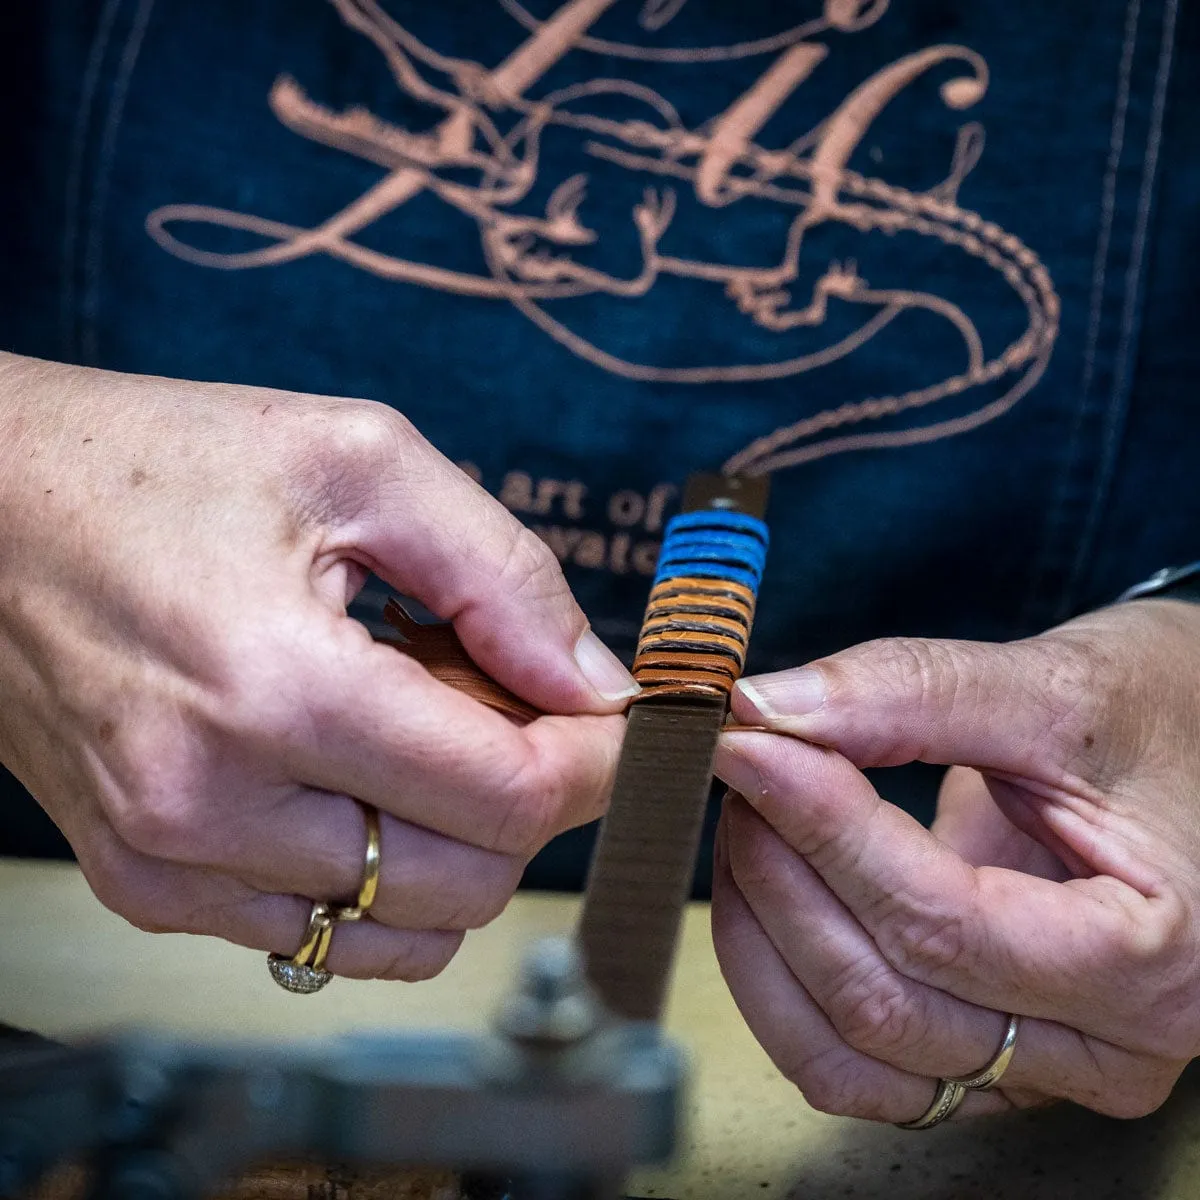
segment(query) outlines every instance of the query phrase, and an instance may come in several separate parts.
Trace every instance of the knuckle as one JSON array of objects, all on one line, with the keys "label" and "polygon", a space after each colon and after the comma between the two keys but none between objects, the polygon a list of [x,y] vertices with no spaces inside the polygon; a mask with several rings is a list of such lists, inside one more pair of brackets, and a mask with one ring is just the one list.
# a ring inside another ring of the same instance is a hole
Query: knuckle
[{"label": "knuckle", "polygon": [[1160,996],[1167,992],[1171,981],[1169,972],[1177,957],[1180,946],[1178,935],[1157,922],[1145,922],[1130,914],[1127,918],[1120,921],[1108,952],[1115,968],[1135,971],[1141,976],[1158,978]]},{"label": "knuckle", "polygon": [[139,930],[148,933],[177,932],[178,928],[163,902],[163,898],[152,895],[133,863],[122,865],[119,854],[106,854],[100,857],[90,854],[79,859],[89,886],[101,904]]},{"label": "knuckle", "polygon": [[827,1115],[842,1116],[870,1117],[874,1115],[874,1105],[865,1093],[864,1085],[846,1054],[835,1050],[828,1051],[793,1062],[780,1064],[784,1075],[799,1089],[810,1107]]},{"label": "knuckle", "polygon": [[512,896],[512,891],[488,893],[462,908],[449,927],[453,929],[471,930],[484,928],[500,917],[505,910]]},{"label": "knuckle", "polygon": [[[427,693],[432,679],[437,679],[430,667],[421,662],[403,643],[379,641],[365,648],[359,640],[359,629],[338,630],[327,642],[328,657],[315,663],[324,680],[343,663],[361,655],[363,649],[378,661],[380,666],[393,681],[397,691],[410,692],[413,703],[419,703]],[[281,717],[285,730],[291,731],[297,710],[303,711],[305,721],[335,716],[331,707],[342,699],[338,694],[320,696],[318,686],[308,686],[306,699],[287,706]],[[313,685],[320,679],[313,679]]]},{"label": "knuckle", "polygon": [[1078,753],[1081,747],[1091,748],[1097,728],[1105,724],[1104,697],[1125,690],[1119,679],[1120,669],[1114,658],[1095,641],[1061,636],[1055,638],[1043,660],[1041,690],[1044,697],[1047,735],[1069,753]]},{"label": "knuckle", "polygon": [[171,787],[165,780],[154,779],[146,782],[111,807],[109,814],[113,829],[125,844],[139,853],[152,858],[186,862],[197,860],[204,829],[187,789]]},{"label": "knuckle", "polygon": [[103,906],[144,932],[156,932],[151,926],[156,922],[151,906],[143,902],[136,890],[130,887],[128,879],[106,867],[87,869],[86,875],[90,888]]},{"label": "knuckle", "polygon": [[854,694],[866,693],[896,714],[883,741],[887,748],[884,760],[878,764],[871,760],[866,766],[927,758],[929,750],[919,731],[920,723],[911,720],[914,707],[948,711],[962,708],[963,679],[960,668],[961,644],[913,637],[896,637],[872,641],[849,653],[850,691]]},{"label": "knuckle", "polygon": [[915,912],[908,904],[891,904],[891,910],[880,919],[875,930],[876,942],[887,961],[905,977],[933,983],[948,972],[961,970],[968,965],[969,947],[964,920],[959,912]]},{"label": "knuckle", "polygon": [[102,766],[96,773],[98,805],[123,846],[151,858],[194,861],[206,831],[196,800],[200,751],[196,740],[185,731],[179,712],[155,712],[145,705],[124,715],[118,732],[102,753]]},{"label": "knuckle", "polygon": [[549,795],[525,786],[513,788],[498,807],[498,824],[488,848],[501,853],[530,857],[543,847],[557,831],[554,817],[561,805]]},{"label": "knuckle", "polygon": [[551,548],[528,528],[515,523],[512,529],[512,540],[506,551],[500,574],[502,585],[515,596],[530,601],[551,598],[565,592],[565,582],[559,562]]},{"label": "knuckle", "polygon": [[953,695],[959,687],[959,674],[956,661],[949,645],[940,641],[908,637],[897,637],[868,643],[866,649],[876,655],[886,672],[886,676],[894,680],[904,695],[940,696]]},{"label": "knuckle", "polygon": [[1153,922],[1127,921],[1113,955],[1114,974],[1119,977],[1158,981],[1149,999],[1143,987],[1129,989],[1129,1015],[1136,1023],[1139,1047],[1146,1053],[1168,1059],[1191,1058],[1200,1042],[1200,1012],[1197,1008],[1195,950],[1190,946],[1194,935],[1184,906],[1179,903],[1164,903]]},{"label": "knuckle", "polygon": [[527,755],[512,777],[511,783],[498,794],[496,807],[497,823],[486,848],[504,855],[529,858],[539,850],[561,829],[564,815],[571,807],[570,787],[565,772],[551,761],[548,756],[529,743],[530,748]]},{"label": "knuckle", "polygon": [[1137,1005],[1138,1033],[1136,1048],[1145,1053],[1167,1059],[1191,1059],[1196,1053],[1200,1040],[1200,1015],[1196,1010],[1196,986],[1194,979],[1181,986],[1173,986],[1151,1006],[1148,1014],[1145,1004]]},{"label": "knuckle", "polygon": [[463,931],[482,928],[496,920],[503,913],[516,890],[521,876],[519,871],[506,871],[503,877],[478,883],[470,889],[469,894],[459,892],[451,899],[446,920],[439,923],[440,928]]},{"label": "knuckle", "polygon": [[336,419],[331,423],[326,448],[332,452],[335,458],[353,464],[377,464],[382,461],[393,461],[419,436],[411,422],[400,413],[386,405],[368,401],[341,401],[336,410]]},{"label": "knuckle", "polygon": [[829,1001],[829,1015],[837,1031],[850,1046],[873,1057],[885,1056],[900,1047],[911,1045],[920,1034],[921,1019],[906,988],[887,963],[872,962],[865,964],[857,963],[845,971],[835,983]]},{"label": "knuckle", "polygon": [[358,510],[376,495],[383,480],[419,467],[419,456],[415,456],[416,447],[426,444],[410,421],[389,406],[364,400],[340,400],[314,410],[315,426],[300,443],[307,470],[301,473],[306,477],[323,481],[323,495],[312,515],[326,519],[345,512]]},{"label": "knuckle", "polygon": [[1146,704],[1144,675],[1129,660],[1128,645],[1067,627],[1033,640],[1042,652],[1033,688],[1033,703],[1039,706],[1046,746],[1057,758],[1063,772],[1087,781],[1099,799],[1113,787],[1142,760],[1155,735],[1156,716],[1162,709],[1157,699]]},{"label": "knuckle", "polygon": [[401,943],[377,973],[377,979],[406,982],[422,982],[436,977],[449,965],[461,945],[464,935],[460,932],[455,933],[438,931],[411,935],[402,939]]},{"label": "knuckle", "polygon": [[160,907],[143,902],[139,899],[126,899],[124,903],[105,905],[141,932],[154,934],[184,932],[176,922],[170,921]]},{"label": "knuckle", "polygon": [[213,673],[213,684],[195,699],[194,727],[197,732],[226,746],[252,747],[256,754],[266,753],[294,737],[298,723],[311,719],[312,695],[321,689],[310,685],[319,671],[328,674],[343,646],[334,634],[321,630],[318,638],[310,626],[276,624],[269,628],[261,621],[249,620],[220,631],[220,665]]},{"label": "knuckle", "polygon": [[739,831],[736,825],[730,825],[729,858],[734,878],[742,892],[770,905],[780,905],[789,908],[795,903],[788,866],[779,853],[777,846],[767,839],[757,835],[756,825]]},{"label": "knuckle", "polygon": [[1169,1098],[1180,1071],[1159,1070],[1143,1079],[1136,1081],[1122,1080],[1110,1087],[1089,1106],[1105,1115],[1118,1119],[1135,1120],[1150,1115],[1159,1109]]}]

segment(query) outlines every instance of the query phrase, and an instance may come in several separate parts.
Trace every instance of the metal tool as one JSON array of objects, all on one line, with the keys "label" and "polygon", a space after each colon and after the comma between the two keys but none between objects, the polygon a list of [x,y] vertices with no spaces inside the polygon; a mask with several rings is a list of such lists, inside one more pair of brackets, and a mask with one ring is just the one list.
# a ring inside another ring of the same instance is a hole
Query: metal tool
[{"label": "metal tool", "polygon": [[536,945],[525,961],[519,988],[502,1010],[494,1034],[475,1037],[446,1033],[351,1037],[317,1045],[286,1046],[270,1043],[195,1046],[164,1036],[135,1035],[80,1049],[22,1041],[0,1052],[0,1197],[20,1196],[56,1164],[87,1159],[95,1168],[87,1200],[196,1200],[264,1158],[293,1156],[350,1163],[418,1167],[440,1165],[502,1177],[512,1200],[611,1200],[623,1175],[635,1165],[661,1163],[674,1153],[678,1137],[684,1068],[682,1054],[652,1027],[602,1021],[571,942],[556,938]]}]

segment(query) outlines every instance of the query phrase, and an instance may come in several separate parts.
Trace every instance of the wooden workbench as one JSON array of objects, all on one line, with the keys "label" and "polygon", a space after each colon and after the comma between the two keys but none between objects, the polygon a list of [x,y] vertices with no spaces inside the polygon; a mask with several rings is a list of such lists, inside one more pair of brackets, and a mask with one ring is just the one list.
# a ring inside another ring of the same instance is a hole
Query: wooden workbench
[{"label": "wooden workbench", "polygon": [[[1066,1107],[913,1133],[815,1114],[776,1073],[740,1020],[719,976],[712,951],[705,908],[697,905],[688,915],[667,1024],[691,1050],[694,1062],[690,1146],[674,1169],[636,1178],[635,1194],[679,1200],[865,1200],[1191,1200],[1200,1195],[1200,1077],[1184,1081],[1167,1107],[1152,1118],[1125,1124]],[[290,997],[270,982],[262,956],[211,939],[141,934],[100,907],[73,866],[0,862],[0,1021],[67,1039],[138,1024],[204,1037],[248,1036],[293,1039],[327,1036],[352,1030],[432,1027],[479,1028],[486,1022],[526,943],[539,935],[571,928],[577,902],[573,898],[520,896],[494,926],[470,936],[460,956],[438,980],[415,985],[337,981],[315,997]]]}]

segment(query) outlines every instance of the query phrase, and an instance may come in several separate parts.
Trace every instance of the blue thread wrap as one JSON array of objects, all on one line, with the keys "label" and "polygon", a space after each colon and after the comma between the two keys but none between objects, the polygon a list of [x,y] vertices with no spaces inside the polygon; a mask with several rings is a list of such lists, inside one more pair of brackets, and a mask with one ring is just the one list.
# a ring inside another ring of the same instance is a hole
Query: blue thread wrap
[{"label": "blue thread wrap", "polygon": [[668,523],[654,581],[655,585],[680,577],[688,576],[733,582],[749,588],[756,594],[762,578],[769,541],[767,526],[762,520],[743,513],[713,509],[680,514],[671,519]]}]

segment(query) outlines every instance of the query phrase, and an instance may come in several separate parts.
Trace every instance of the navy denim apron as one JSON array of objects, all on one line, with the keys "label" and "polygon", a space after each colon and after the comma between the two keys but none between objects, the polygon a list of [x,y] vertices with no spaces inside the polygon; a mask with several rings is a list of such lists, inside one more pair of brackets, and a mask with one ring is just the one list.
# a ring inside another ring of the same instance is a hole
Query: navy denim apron
[{"label": "navy denim apron", "polygon": [[[772,473],[772,547],[751,661],[753,671],[783,668],[867,638],[897,633],[1008,640],[1093,606],[1165,563],[1197,558],[1195,272],[1200,151],[1193,100],[1200,36],[1196,7],[1173,0],[794,0],[257,0],[40,0],[4,14],[10,75],[0,198],[0,345],[29,354],[123,370],[366,397],[393,405],[548,541],[599,633],[622,653],[632,649],[661,531],[689,471],[725,467]],[[577,879],[587,838],[576,835],[537,868],[542,883]],[[893,778],[891,794],[928,815],[930,776]],[[13,817],[13,848],[43,843],[39,827]],[[369,623],[381,600],[371,587],[357,609]]]}]

